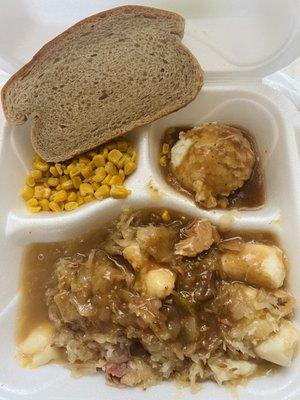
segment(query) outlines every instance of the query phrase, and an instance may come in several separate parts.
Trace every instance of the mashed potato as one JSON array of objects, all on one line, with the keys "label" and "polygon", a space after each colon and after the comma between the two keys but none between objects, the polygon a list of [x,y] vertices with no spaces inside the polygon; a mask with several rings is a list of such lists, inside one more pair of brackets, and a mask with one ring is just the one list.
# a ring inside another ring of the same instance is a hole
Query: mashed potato
[{"label": "mashed potato", "polygon": [[172,148],[171,153],[171,169],[174,175],[182,186],[189,191],[195,193],[195,200],[203,207],[208,208],[212,208],[217,206],[226,207],[228,203],[227,197],[236,190],[242,187],[251,176],[255,162],[255,154],[248,139],[244,136],[241,130],[228,125],[215,123],[208,123],[198,128],[194,128],[186,132],[182,132],[179,139]]}]

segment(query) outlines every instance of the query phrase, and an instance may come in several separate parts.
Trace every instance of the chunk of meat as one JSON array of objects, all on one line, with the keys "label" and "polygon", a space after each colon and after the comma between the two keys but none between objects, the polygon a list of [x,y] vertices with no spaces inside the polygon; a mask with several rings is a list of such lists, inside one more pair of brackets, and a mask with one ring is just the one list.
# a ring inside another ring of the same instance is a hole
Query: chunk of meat
[{"label": "chunk of meat", "polygon": [[148,225],[150,226],[142,227],[138,228],[137,233],[137,241],[142,251],[151,256],[158,262],[167,263],[172,261],[173,257],[173,250],[176,232],[170,227],[162,226],[158,226]]},{"label": "chunk of meat", "polygon": [[107,363],[106,366],[106,373],[111,376],[114,377],[119,378],[123,377],[127,369],[127,363]]},{"label": "chunk of meat", "polygon": [[197,219],[190,225],[185,229],[185,233],[187,236],[187,238],[182,240],[175,245],[175,254],[190,257],[195,257],[199,253],[205,250],[208,250],[214,242],[218,242],[220,238],[216,228],[206,219]]}]

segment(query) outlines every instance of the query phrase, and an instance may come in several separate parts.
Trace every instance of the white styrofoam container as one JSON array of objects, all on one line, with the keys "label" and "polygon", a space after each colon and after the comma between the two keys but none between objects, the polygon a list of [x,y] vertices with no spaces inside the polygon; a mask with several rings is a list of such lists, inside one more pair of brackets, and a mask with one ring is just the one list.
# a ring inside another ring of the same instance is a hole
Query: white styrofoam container
[{"label": "white styrofoam container", "polygon": [[[29,215],[18,193],[23,185],[25,173],[29,168],[33,151],[30,142],[30,123],[16,127],[5,122],[2,112],[0,116],[0,180],[1,184],[0,233],[0,399],[20,399],[71,400],[90,399],[130,400],[137,398],[144,400],[157,399],[207,399],[224,400],[231,399],[233,394],[211,382],[204,383],[199,393],[192,395],[189,389],[179,389],[172,383],[164,383],[145,391],[138,389],[117,389],[105,385],[103,376],[97,375],[74,380],[63,366],[50,365],[34,370],[21,369],[14,361],[14,332],[18,297],[17,292],[21,255],[25,245],[31,242],[56,241],[71,237],[82,231],[95,228],[119,214],[123,206],[142,207],[170,207],[195,216],[205,216],[217,223],[226,210],[207,211],[197,208],[191,200],[179,194],[166,184],[157,165],[158,148],[161,137],[166,127],[217,120],[243,126],[253,133],[258,143],[266,180],[267,199],[264,207],[259,210],[238,212],[235,216],[236,228],[270,230],[278,235],[290,261],[289,286],[297,301],[295,320],[300,327],[300,270],[298,264],[300,257],[300,167],[299,160],[300,138],[300,117],[293,105],[272,89],[261,83],[261,78],[283,67],[300,55],[300,0],[151,0],[147,1],[47,0],[1,0],[0,6],[0,80],[4,80],[30,59],[40,46],[75,22],[91,14],[122,4],[142,4],[177,11],[186,18],[185,43],[198,58],[206,74],[205,85],[196,99],[187,107],[130,134],[134,138],[139,154],[139,169],[128,179],[127,184],[134,192],[126,201],[109,199],[88,204],[71,213]],[[281,369],[272,375],[253,379],[247,386],[237,389],[241,400],[300,400],[300,355],[289,369]]]}]

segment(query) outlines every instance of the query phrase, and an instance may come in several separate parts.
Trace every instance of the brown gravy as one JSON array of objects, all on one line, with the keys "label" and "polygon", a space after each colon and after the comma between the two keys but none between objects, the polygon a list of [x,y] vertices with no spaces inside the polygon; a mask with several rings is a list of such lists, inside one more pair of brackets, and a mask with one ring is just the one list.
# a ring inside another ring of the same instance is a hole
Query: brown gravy
[{"label": "brown gravy", "polygon": [[[256,155],[256,160],[252,174],[250,178],[243,186],[228,197],[229,203],[227,209],[237,208],[243,210],[259,208],[264,205],[266,197],[265,187],[263,174],[260,162],[259,152],[254,138],[249,131],[238,126],[232,125],[241,130],[245,137],[249,140]],[[193,194],[186,190],[178,181],[171,171],[169,162],[166,167],[160,167],[163,175],[168,183],[178,191],[188,197],[193,199]],[[166,143],[170,144],[170,148],[176,143],[179,138],[179,134],[180,132],[189,130],[193,128],[192,126],[181,126],[179,127],[172,127],[167,129],[163,137],[161,144]]]},{"label": "brown gravy", "polygon": [[[79,254],[87,255],[93,249],[100,249],[102,240],[107,231],[107,227],[105,226],[71,240],[51,243],[35,243],[27,246],[24,252],[20,280],[20,285],[21,299],[19,308],[16,340],[21,343],[31,331],[31,330],[43,322],[48,321],[48,311],[45,299],[45,294],[47,287],[51,286],[52,275],[54,270],[55,262],[62,257],[69,257]],[[224,240],[229,238],[240,237],[246,240],[256,240],[268,244],[273,244],[278,245],[278,240],[276,236],[270,232],[258,231],[230,231],[220,234]],[[161,218],[161,211],[150,209],[140,211],[137,223],[140,225],[146,225],[152,223],[156,225],[162,223]],[[184,225],[192,218],[170,210],[171,218],[168,224],[179,223]]]}]

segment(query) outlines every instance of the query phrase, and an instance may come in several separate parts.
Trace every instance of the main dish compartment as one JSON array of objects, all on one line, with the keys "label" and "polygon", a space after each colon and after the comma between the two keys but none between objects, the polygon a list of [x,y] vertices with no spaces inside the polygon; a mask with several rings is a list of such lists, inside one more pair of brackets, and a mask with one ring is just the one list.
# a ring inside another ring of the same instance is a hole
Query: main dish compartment
[{"label": "main dish compartment", "polygon": [[[22,296],[19,332],[19,356],[23,365],[36,367],[52,360],[62,362],[80,373],[104,370],[108,381],[116,385],[148,387],[164,379],[178,379],[190,385],[210,378],[220,383],[235,383],[256,373],[274,370],[273,363],[285,366],[290,365],[297,334],[288,319],[292,316],[294,300],[282,287],[287,268],[285,258],[272,235],[265,232],[221,233],[207,220],[190,218],[174,211],[145,209],[137,211],[125,211],[105,229],[69,242],[31,245],[27,251],[21,283]],[[41,332],[49,317],[52,324],[49,345],[33,351],[32,346],[38,348],[37,337],[48,337]],[[287,334],[291,347],[274,349],[275,342]],[[273,268],[270,275],[267,264]],[[245,263],[245,273],[240,272]]]}]

